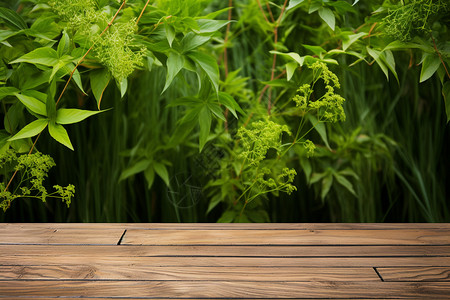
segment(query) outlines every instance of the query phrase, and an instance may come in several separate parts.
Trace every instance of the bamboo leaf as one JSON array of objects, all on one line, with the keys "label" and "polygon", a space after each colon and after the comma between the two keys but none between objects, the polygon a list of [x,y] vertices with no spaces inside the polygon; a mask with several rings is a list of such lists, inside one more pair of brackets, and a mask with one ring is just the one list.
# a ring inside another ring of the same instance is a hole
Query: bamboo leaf
[{"label": "bamboo leaf", "polygon": [[209,55],[198,52],[190,52],[188,55],[191,59],[195,61],[200,68],[205,72],[209,79],[216,93],[218,93],[219,89],[219,70],[218,65],[215,59]]},{"label": "bamboo leaf", "polygon": [[74,149],[71,142],[66,130],[62,125],[57,124],[53,122],[49,122],[49,132],[52,137],[57,141],[72,150],[74,150]]},{"label": "bamboo leaf", "polygon": [[14,11],[10,9],[4,7],[0,7],[0,16],[10,28],[21,30],[29,28],[23,19],[23,18]]},{"label": "bamboo leaf", "polygon": [[321,7],[318,11],[319,16],[323,19],[334,32],[335,29],[335,16],[331,9],[325,7]]},{"label": "bamboo leaf", "polygon": [[47,115],[46,104],[37,99],[33,97],[29,96],[23,94],[15,93],[15,95],[19,100],[23,104],[29,109],[33,112],[40,115],[45,116]]},{"label": "bamboo leaf", "polygon": [[8,96],[13,96],[15,95],[20,91],[14,87],[0,87],[0,100]]},{"label": "bamboo leaf", "polygon": [[185,59],[183,55],[182,55],[177,52],[172,51],[171,53],[170,51],[167,61],[167,71],[166,82],[163,90],[162,93],[169,87],[175,77],[180,71],[183,67]]},{"label": "bamboo leaf", "polygon": [[388,68],[385,64],[380,57],[381,53],[381,52],[370,48],[367,46],[366,48],[368,52],[368,53],[377,63],[380,67],[387,78],[388,81],[389,79]]},{"label": "bamboo leaf", "polygon": [[12,141],[20,139],[32,137],[37,135],[41,132],[46,128],[48,123],[48,119],[37,119],[24,127],[15,135],[9,139],[8,140],[8,141]]},{"label": "bamboo leaf", "polygon": [[172,47],[173,40],[175,39],[176,34],[174,28],[170,24],[166,23],[164,23],[165,30],[166,34],[166,37],[170,47]]},{"label": "bamboo leaf", "polygon": [[47,47],[41,47],[43,48],[38,48],[30,52],[11,62],[10,61],[11,64],[16,63],[25,62],[33,64],[43,65],[52,67],[58,64],[59,60],[57,53],[54,49]]},{"label": "bamboo leaf", "polygon": [[303,2],[305,1],[303,0],[289,0],[289,3],[286,9],[286,12],[290,10],[295,8]]},{"label": "bamboo leaf", "polygon": [[344,38],[343,41],[343,50],[345,51],[354,43],[359,39],[362,37],[367,35],[369,33],[364,32],[360,32],[358,33],[346,36],[345,40]]},{"label": "bamboo leaf", "polygon": [[121,181],[138,173],[140,173],[147,169],[150,166],[151,162],[149,159],[145,159],[140,161],[139,161],[133,165],[123,171],[120,176],[119,181]]},{"label": "bamboo leaf", "polygon": [[199,114],[199,120],[200,129],[199,144],[199,151],[201,152],[203,148],[207,141],[209,134],[212,120],[210,111],[205,105],[201,110]]},{"label": "bamboo leaf", "polygon": [[323,178],[322,183],[321,196],[321,198],[323,201],[328,194],[332,186],[333,182],[333,177],[331,173],[328,173],[326,177]]},{"label": "bamboo leaf", "polygon": [[333,173],[334,177],[338,183],[339,183],[343,186],[351,193],[355,196],[356,196],[356,193],[351,182],[343,176],[338,173]]},{"label": "bamboo leaf", "polygon": [[154,170],[159,177],[165,182],[166,186],[170,186],[169,178],[169,174],[167,169],[165,165],[161,163],[157,162],[154,162],[153,167]]},{"label": "bamboo leaf", "polygon": [[95,70],[90,72],[90,83],[92,91],[97,102],[97,106],[99,110],[101,108],[100,107],[104,91],[108,85],[111,78],[111,75],[109,71],[105,69],[100,69],[102,70]]},{"label": "bamboo leaf", "polygon": [[290,62],[286,64],[286,68],[287,80],[289,81],[292,77],[296,70],[298,66],[297,62]]},{"label": "bamboo leaf", "polygon": [[437,70],[440,66],[441,62],[438,56],[433,54],[424,54],[425,58],[423,60],[421,72],[420,77],[420,82],[423,82],[430,78]]},{"label": "bamboo leaf", "polygon": [[106,111],[108,110],[97,111],[93,111],[76,109],[59,109],[56,113],[56,123],[65,125],[66,124],[71,124],[80,122],[89,117]]}]

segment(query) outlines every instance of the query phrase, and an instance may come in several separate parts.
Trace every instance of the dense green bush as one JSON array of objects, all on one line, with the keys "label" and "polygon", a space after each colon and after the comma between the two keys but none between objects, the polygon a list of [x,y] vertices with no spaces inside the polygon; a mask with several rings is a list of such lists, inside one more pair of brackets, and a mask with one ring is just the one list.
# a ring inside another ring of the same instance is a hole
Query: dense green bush
[{"label": "dense green bush", "polygon": [[[448,221],[450,217],[446,200],[447,157],[449,135],[447,122],[450,116],[450,48],[449,33],[450,5],[442,0],[366,1],[288,0],[283,1],[247,0],[222,1],[204,0],[115,1],[101,0],[16,0],[0,5],[0,92],[4,129],[0,132],[1,206],[6,212],[0,217],[5,221],[81,221],[264,222],[335,221],[358,222],[403,221]],[[62,199],[70,208],[55,200]]]}]

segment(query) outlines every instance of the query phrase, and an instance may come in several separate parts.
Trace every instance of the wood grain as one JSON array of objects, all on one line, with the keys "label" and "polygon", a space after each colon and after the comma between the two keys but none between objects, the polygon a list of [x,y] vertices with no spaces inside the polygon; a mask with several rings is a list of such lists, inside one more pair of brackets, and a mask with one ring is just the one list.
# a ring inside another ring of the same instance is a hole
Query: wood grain
[{"label": "wood grain", "polygon": [[[330,246],[326,245],[320,246],[257,246],[212,246],[190,245],[186,246],[178,245],[173,246],[129,245],[114,246],[108,245],[92,245],[88,246],[84,245],[52,245],[51,250],[51,256],[69,256],[73,257],[86,256],[94,256],[99,254],[110,257],[158,256],[204,256],[219,257],[223,256],[242,257],[338,257],[346,256],[357,257],[375,256],[380,257],[413,256],[413,257],[428,256],[450,256],[450,246],[421,245],[415,246],[369,246],[365,245],[351,246]],[[48,245],[27,245],[27,247],[19,247],[16,245],[0,245],[0,255],[10,255],[21,256],[48,256]]]},{"label": "wood grain", "polygon": [[394,230],[373,230],[369,232],[365,230],[271,230],[194,230],[190,231],[182,230],[165,230],[163,234],[159,231],[135,229],[128,229],[122,240],[122,245],[327,245],[433,245],[450,245],[450,236],[447,230],[433,229],[435,230],[425,229],[421,230],[415,229],[408,230],[404,229]]},{"label": "wood grain", "polygon": [[339,268],[283,267],[172,267],[157,267],[140,264],[129,264],[125,266],[120,266],[108,264],[85,264],[83,265],[68,265],[46,266],[40,265],[0,266],[0,280],[16,279],[39,280],[43,279],[54,280],[126,280],[159,281],[244,281],[250,280],[255,281],[274,282],[297,281],[301,282],[320,281],[381,281],[373,268]]},{"label": "wood grain", "polygon": [[72,228],[42,228],[31,225],[27,227],[23,225],[14,230],[9,226],[0,226],[0,244],[44,244],[48,245],[53,244],[67,244],[98,245],[102,244],[111,245],[116,245],[124,232],[125,231],[119,228],[115,229],[106,228],[108,229]]},{"label": "wood grain", "polygon": [[[54,299],[58,298],[125,299],[234,299],[269,299],[273,298],[304,299],[450,299],[450,224],[193,224],[45,224],[0,224],[0,299]],[[122,236],[121,245],[116,245]]]},{"label": "wood grain", "polygon": [[160,297],[181,298],[225,298],[229,299],[238,298],[295,298],[344,299],[361,297],[368,298],[387,298],[392,297],[414,299],[447,299],[450,294],[449,284],[443,283],[353,282],[339,282],[335,281],[323,282],[238,282],[216,281],[187,282],[173,281],[44,281],[19,281],[0,281],[0,294],[4,297],[29,296],[50,297],[54,296],[67,297],[75,295],[82,297],[114,297],[137,298],[156,298]]},{"label": "wood grain", "polygon": [[218,267],[237,267],[241,266],[246,267],[268,267],[272,266],[289,267],[377,267],[427,266],[425,267],[433,266],[437,267],[450,266],[450,257],[314,257],[288,258],[234,257],[123,257],[121,260],[116,257],[103,257],[100,253],[94,256],[80,256],[76,257],[66,256],[61,256],[53,257],[50,252],[48,256],[12,256],[0,254],[0,265],[56,265],[69,264],[73,265],[80,264],[111,264],[120,267],[129,265],[138,264],[156,267],[205,267],[209,266]]},{"label": "wood grain", "polygon": [[388,281],[392,282],[399,281],[407,281],[411,282],[422,281],[427,281],[436,282],[445,281],[450,282],[450,267],[397,267],[395,268],[379,268],[377,269],[384,281]]}]

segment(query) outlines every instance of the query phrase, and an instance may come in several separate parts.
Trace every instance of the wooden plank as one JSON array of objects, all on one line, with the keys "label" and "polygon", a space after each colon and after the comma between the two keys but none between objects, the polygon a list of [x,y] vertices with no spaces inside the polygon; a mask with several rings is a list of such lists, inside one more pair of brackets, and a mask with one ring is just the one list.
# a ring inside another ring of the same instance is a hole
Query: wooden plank
[{"label": "wooden plank", "polygon": [[0,265],[6,266],[21,265],[60,265],[69,264],[73,265],[80,264],[107,264],[114,265],[118,267],[125,267],[131,265],[145,265],[151,267],[206,267],[210,266],[219,267],[271,267],[275,266],[284,267],[407,267],[414,266],[437,267],[450,266],[450,257],[305,257],[283,258],[275,257],[271,258],[251,257],[131,257],[120,259],[116,257],[110,257],[104,256],[100,253],[94,255],[73,257],[71,256],[53,256],[50,251],[47,256],[22,256],[6,255],[0,254]]},{"label": "wooden plank", "polygon": [[[51,250],[51,256],[71,256],[75,257],[101,254],[103,256],[117,257],[146,256],[205,256],[218,257],[222,256],[245,257],[321,257],[325,256],[332,257],[352,256],[353,257],[372,256],[385,257],[408,256],[450,256],[450,246],[437,246],[433,245],[415,246],[305,246],[205,246],[198,245],[188,246],[153,246],[145,245],[141,246],[133,245],[118,246],[104,245],[52,245]],[[48,256],[48,245],[28,245],[25,247],[17,247],[17,245],[0,245],[0,255],[30,256]]]},{"label": "wooden plank", "polygon": [[397,267],[395,268],[376,268],[384,281],[394,282],[397,281],[407,281],[411,282],[422,281],[430,281],[434,282],[445,281],[450,282],[450,267]]},{"label": "wooden plank", "polygon": [[69,228],[88,229],[136,229],[159,230],[203,230],[207,229],[214,230],[283,230],[356,230],[387,230],[410,229],[441,229],[450,230],[450,223],[2,223],[0,226],[12,230],[19,230],[25,228],[38,228],[65,229]]},{"label": "wooden plank", "polygon": [[87,228],[58,228],[25,226],[23,225],[15,229],[11,228],[11,226],[0,226],[0,244],[43,244],[47,245],[54,244],[87,244],[98,245],[102,244],[109,245],[116,245],[123,234],[124,230],[119,228],[114,229],[108,228],[91,229]]},{"label": "wooden plank", "polygon": [[64,265],[53,266],[0,266],[0,280],[10,280],[17,279],[38,280],[42,279],[55,280],[81,280],[134,280],[157,281],[242,281],[248,280],[269,282],[286,281],[297,281],[301,282],[316,281],[381,281],[373,268],[329,268],[293,267],[179,267],[152,267],[140,264],[129,265],[120,267],[112,264],[96,264]]},{"label": "wooden plank", "polygon": [[419,282],[411,283],[385,282],[338,282],[334,281],[324,282],[239,282],[217,281],[198,281],[188,282],[166,281],[40,281],[0,281],[0,294],[4,297],[29,296],[50,297],[54,296],[67,297],[114,297],[137,298],[156,298],[160,297],[171,298],[249,298],[332,298],[336,299],[343,298],[386,298],[390,297],[414,299],[447,299],[450,294],[450,285],[446,283],[423,283]]},{"label": "wooden plank", "polygon": [[128,229],[122,240],[122,245],[328,245],[387,245],[391,244],[396,245],[425,245],[429,244],[440,245],[450,245],[450,230],[429,229],[419,230],[374,230],[370,231],[362,230],[249,230],[194,230],[190,231],[182,230],[166,230],[163,235],[158,231],[134,229]]}]

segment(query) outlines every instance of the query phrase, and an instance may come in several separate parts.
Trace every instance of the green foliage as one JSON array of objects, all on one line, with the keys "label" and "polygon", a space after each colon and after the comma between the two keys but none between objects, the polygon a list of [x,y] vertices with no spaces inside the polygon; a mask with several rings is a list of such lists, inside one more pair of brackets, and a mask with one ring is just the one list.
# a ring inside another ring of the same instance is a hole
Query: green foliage
[{"label": "green foliage", "polygon": [[[119,1],[99,0],[15,0],[0,9],[0,95],[4,125],[0,133],[0,152],[10,157],[4,166],[2,206],[6,210],[16,198],[45,198],[42,181],[37,185],[19,179],[28,168],[24,167],[14,176],[14,166],[21,166],[19,153],[30,153],[28,157],[49,153],[58,161],[59,169],[48,173],[50,164],[40,172],[54,181],[77,183],[77,202],[67,211],[46,202],[46,211],[38,207],[42,216],[62,221],[206,221],[239,222],[294,221],[444,221],[449,219],[445,202],[445,165],[439,164],[449,117],[449,5],[443,0],[374,1],[234,0],[231,7],[224,1],[202,0],[177,1],[161,0],[149,2],[138,0]],[[70,202],[74,191],[70,184],[68,188],[55,187],[57,197]],[[33,215],[36,207],[25,199],[23,211],[15,210],[10,216]]]},{"label": "green foliage", "polygon": [[75,188],[72,184],[65,187],[57,185],[54,186],[55,191],[49,194],[43,183],[50,169],[56,165],[53,160],[49,155],[44,155],[38,152],[31,154],[18,155],[14,150],[6,150],[1,153],[0,158],[0,168],[3,172],[3,176],[11,175],[13,171],[17,172],[17,182],[14,186],[14,192],[6,191],[4,183],[0,183],[0,200],[1,198],[0,206],[4,212],[10,207],[13,201],[19,198],[34,198],[46,202],[47,198],[58,198],[69,207],[75,192]]}]

